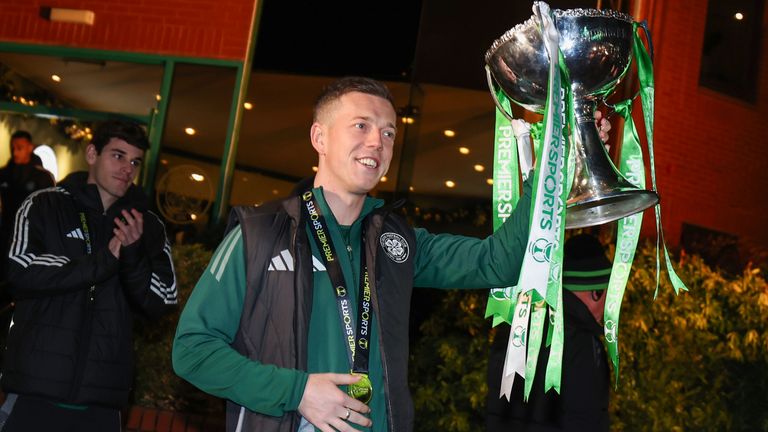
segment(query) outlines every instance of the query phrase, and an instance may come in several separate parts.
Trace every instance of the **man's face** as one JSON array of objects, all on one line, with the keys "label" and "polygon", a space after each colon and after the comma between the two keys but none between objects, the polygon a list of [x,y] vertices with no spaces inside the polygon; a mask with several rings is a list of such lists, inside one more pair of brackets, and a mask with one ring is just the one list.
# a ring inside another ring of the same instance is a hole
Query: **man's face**
[{"label": "man's face", "polygon": [[311,135],[313,145],[320,155],[319,171],[317,175],[318,183],[331,190],[341,193],[366,194],[375,187],[388,170],[392,157],[396,131],[396,114],[390,102],[380,97],[358,92],[352,92],[344,95],[324,108],[312,128]]},{"label": "man's face", "polygon": [[17,138],[11,140],[12,155],[14,163],[18,165],[29,164],[31,160],[31,156],[33,152],[34,148],[34,144],[25,138],[21,137]]},{"label": "man's face", "polygon": [[139,173],[144,151],[118,138],[112,138],[104,147],[99,155],[94,145],[89,145],[86,150],[86,159],[89,166],[88,183],[96,184],[106,207],[124,195]]}]

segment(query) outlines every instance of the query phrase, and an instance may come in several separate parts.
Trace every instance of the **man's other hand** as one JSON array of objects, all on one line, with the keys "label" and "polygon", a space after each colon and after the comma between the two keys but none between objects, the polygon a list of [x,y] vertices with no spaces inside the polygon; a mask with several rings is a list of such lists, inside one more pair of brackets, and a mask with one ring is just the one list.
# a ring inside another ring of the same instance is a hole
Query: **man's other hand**
[{"label": "man's other hand", "polygon": [[361,378],[350,374],[341,374],[327,373],[325,374],[310,374],[298,410],[301,415],[308,421],[323,432],[355,432],[356,430],[346,422],[354,423],[364,427],[369,427],[373,424],[370,419],[363,415],[370,413],[370,407],[351,397],[338,388],[338,386],[353,384]]}]

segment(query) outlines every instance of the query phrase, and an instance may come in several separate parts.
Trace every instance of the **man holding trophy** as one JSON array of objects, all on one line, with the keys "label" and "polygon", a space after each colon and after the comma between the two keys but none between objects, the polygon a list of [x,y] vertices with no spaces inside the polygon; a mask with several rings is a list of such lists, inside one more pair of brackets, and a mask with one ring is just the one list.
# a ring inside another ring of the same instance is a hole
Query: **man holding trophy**
[{"label": "man holding trophy", "polygon": [[414,410],[408,386],[408,329],[411,291],[413,287],[457,288],[506,286],[517,281],[528,235],[530,192],[528,185],[516,210],[496,233],[483,240],[446,234],[435,235],[411,226],[391,207],[367,195],[388,169],[392,157],[397,118],[390,91],[380,82],[364,78],[342,78],[328,86],[318,99],[309,138],[320,160],[313,187],[296,196],[258,207],[237,208],[233,215],[237,223],[220,245],[186,305],[179,322],[173,348],[174,371],[208,393],[228,399],[227,431],[340,431],[369,430],[376,432],[413,430]]}]

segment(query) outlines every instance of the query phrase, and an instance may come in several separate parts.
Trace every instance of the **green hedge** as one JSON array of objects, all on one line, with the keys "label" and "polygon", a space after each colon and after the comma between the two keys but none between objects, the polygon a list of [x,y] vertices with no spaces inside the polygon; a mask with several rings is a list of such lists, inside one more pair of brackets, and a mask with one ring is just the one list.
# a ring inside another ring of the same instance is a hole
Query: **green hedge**
[{"label": "green hedge", "polygon": [[197,281],[210,260],[212,252],[197,244],[191,245],[178,245],[173,247],[173,256],[177,279],[177,286],[179,294],[179,309],[157,321],[138,321],[135,331],[134,344],[136,355],[136,376],[133,397],[134,404],[184,412],[204,413],[223,412],[223,403],[220,399],[207,395],[174,374],[171,362],[172,342],[181,311]]},{"label": "green hedge", "polygon": [[[658,299],[653,300],[655,285],[655,251],[648,241],[638,251],[622,309],[620,333],[621,370],[619,387],[611,396],[611,412],[612,430],[619,431],[762,431],[768,431],[768,287],[759,270],[748,267],[740,276],[729,279],[705,265],[699,257],[688,257],[675,264],[679,274],[691,291],[676,296],[663,273]],[[485,376],[489,346],[495,333],[483,317],[487,292],[456,291],[445,294],[433,314],[420,326],[420,338],[412,344],[410,379],[416,405],[417,431],[443,430],[450,432],[483,430],[484,397],[487,391]]]}]

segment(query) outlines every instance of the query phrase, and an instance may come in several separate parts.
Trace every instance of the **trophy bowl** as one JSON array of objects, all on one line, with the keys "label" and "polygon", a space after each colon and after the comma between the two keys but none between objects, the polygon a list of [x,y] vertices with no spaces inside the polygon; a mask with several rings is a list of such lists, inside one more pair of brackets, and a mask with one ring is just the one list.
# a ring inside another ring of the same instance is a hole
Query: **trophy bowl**
[{"label": "trophy bowl", "polygon": [[[632,53],[633,21],[629,15],[608,10],[584,9],[554,10],[555,22],[560,35],[560,45],[572,84],[573,98],[594,100],[609,95],[629,68]],[[549,60],[535,16],[512,28],[494,42],[485,55],[485,60],[496,82],[511,100],[531,111],[543,114],[547,91]]]},{"label": "trophy bowl", "polygon": [[[575,168],[571,191],[567,200],[566,228],[580,228],[607,223],[641,211],[658,203],[659,199],[657,193],[639,188],[626,179],[614,166],[600,138],[593,118],[597,103],[610,95],[628,70],[631,62],[634,31],[633,19],[629,15],[609,10],[585,9],[553,10],[555,24],[559,33],[559,46],[569,73],[576,122],[574,134]],[[547,97],[549,58],[543,42],[536,16],[512,28],[495,41],[485,55],[490,90],[498,108],[511,120],[511,114],[506,112],[497,100],[494,87],[498,86],[510,100],[530,111],[543,114]]]}]

